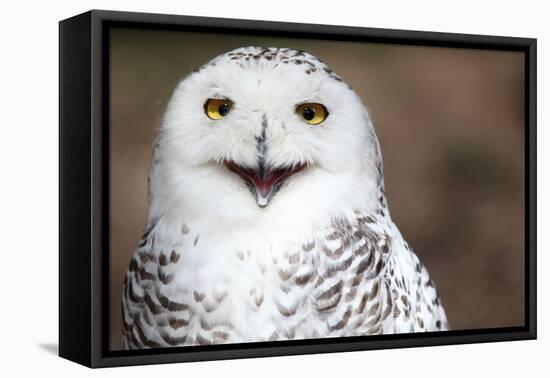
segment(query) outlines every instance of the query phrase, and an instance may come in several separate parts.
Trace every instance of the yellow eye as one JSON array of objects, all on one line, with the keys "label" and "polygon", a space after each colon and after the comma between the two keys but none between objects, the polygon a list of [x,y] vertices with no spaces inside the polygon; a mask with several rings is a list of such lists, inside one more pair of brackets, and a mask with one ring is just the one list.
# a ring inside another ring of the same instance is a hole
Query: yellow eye
[{"label": "yellow eye", "polygon": [[305,104],[298,105],[296,109],[296,113],[307,123],[311,125],[317,125],[323,122],[328,116],[328,112],[324,105],[317,103],[303,103]]},{"label": "yellow eye", "polygon": [[227,115],[231,109],[233,104],[231,100],[227,99],[219,99],[211,98],[206,101],[204,105],[204,110],[209,119],[216,120],[221,119]]}]

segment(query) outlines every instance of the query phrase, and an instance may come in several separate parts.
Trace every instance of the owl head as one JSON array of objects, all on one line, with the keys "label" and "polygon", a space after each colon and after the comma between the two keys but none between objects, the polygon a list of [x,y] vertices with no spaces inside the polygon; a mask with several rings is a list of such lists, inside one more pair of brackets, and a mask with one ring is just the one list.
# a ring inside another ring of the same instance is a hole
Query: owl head
[{"label": "owl head", "polygon": [[150,173],[150,217],[169,214],[199,220],[258,223],[264,220],[286,224],[307,222],[337,215],[341,210],[376,210],[380,203],[382,172],[378,143],[368,112],[357,94],[323,62],[309,53],[286,48],[243,47],[218,56],[186,77],[178,84],[167,107],[156,143]]}]

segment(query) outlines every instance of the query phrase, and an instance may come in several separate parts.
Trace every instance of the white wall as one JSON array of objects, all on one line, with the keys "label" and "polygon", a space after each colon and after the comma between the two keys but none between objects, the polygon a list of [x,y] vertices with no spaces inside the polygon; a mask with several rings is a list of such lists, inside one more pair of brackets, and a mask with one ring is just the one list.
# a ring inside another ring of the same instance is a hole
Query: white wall
[{"label": "white wall", "polygon": [[[3,2],[2,9],[0,56],[0,91],[1,95],[0,158],[2,181],[0,188],[1,255],[0,327],[1,354],[0,374],[5,377],[39,374],[67,376],[140,376],[176,374],[187,377],[206,377],[239,375],[268,377],[352,375],[368,377],[388,375],[435,377],[462,377],[466,375],[516,376],[550,370],[547,363],[549,329],[544,319],[548,312],[548,300],[543,301],[542,295],[548,293],[549,280],[540,273],[549,268],[545,253],[549,247],[547,214],[550,202],[544,195],[550,188],[548,173],[549,150],[542,151],[550,142],[548,125],[550,42],[548,14],[543,1],[456,1],[452,4],[442,1],[382,1],[340,0],[332,6],[322,1],[257,1],[258,5],[247,5],[244,0],[168,1],[87,1],[69,2]],[[51,352],[57,342],[57,288],[58,158],[57,107],[58,21],[93,8],[240,18],[436,31],[538,37],[539,175],[539,341],[533,341],[319,355],[127,368],[91,371],[59,358]]]}]

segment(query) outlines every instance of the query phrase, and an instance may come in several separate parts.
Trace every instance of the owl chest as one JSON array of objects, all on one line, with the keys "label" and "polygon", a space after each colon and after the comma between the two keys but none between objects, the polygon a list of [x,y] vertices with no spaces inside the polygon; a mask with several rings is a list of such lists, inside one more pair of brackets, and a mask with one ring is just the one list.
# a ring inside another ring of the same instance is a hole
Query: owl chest
[{"label": "owl chest", "polygon": [[[375,280],[358,282],[355,268],[350,270],[353,262],[346,250],[336,255],[318,241],[312,240],[305,243],[300,243],[289,248],[277,249],[272,246],[261,248],[228,248],[213,256],[207,255],[213,250],[203,251],[197,250],[197,255],[203,258],[189,259],[182,264],[170,292],[174,302],[184,301],[188,303],[192,318],[189,324],[188,334],[193,338],[212,339],[216,334],[227,335],[227,341],[235,342],[353,335],[365,333],[366,318],[363,314],[375,306],[374,298],[382,294],[381,285],[374,285]],[[383,306],[377,306],[376,311],[381,312]],[[381,327],[370,328],[381,332]]]},{"label": "owl chest", "polygon": [[311,338],[333,336],[351,336],[412,331],[417,324],[422,330],[424,325],[415,318],[415,313],[423,310],[418,302],[422,296],[417,293],[412,265],[418,261],[406,261],[390,253],[390,247],[398,243],[385,234],[358,224],[338,231],[322,231],[303,242],[287,243],[283,246],[257,238],[211,237],[186,233],[184,239],[172,238],[146,243],[137,252],[130,267],[125,293],[127,332],[131,335],[132,327],[152,336],[151,340],[162,345],[199,344]]},{"label": "owl chest", "polygon": [[305,256],[292,250],[276,250],[270,247],[260,248],[245,248],[218,249],[217,256],[207,256],[213,250],[202,251],[201,257],[181,265],[181,269],[175,277],[173,297],[181,297],[189,304],[194,320],[190,324],[190,333],[207,337],[217,331],[229,333],[231,341],[272,340],[283,338],[291,338],[312,333],[308,324],[312,319],[312,299],[319,268],[314,254]]}]

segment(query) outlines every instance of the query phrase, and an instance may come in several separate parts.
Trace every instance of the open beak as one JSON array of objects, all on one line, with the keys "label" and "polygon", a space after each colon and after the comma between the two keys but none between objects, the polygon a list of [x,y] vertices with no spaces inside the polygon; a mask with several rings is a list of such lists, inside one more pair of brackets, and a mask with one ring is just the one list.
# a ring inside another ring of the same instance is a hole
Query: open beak
[{"label": "open beak", "polygon": [[300,165],[295,167],[285,168],[279,168],[273,169],[264,166],[262,161],[257,169],[245,168],[231,161],[224,161],[225,166],[232,172],[240,176],[248,186],[254,196],[257,203],[260,208],[266,207],[285,181],[287,179],[292,175],[302,170],[306,165]]}]

